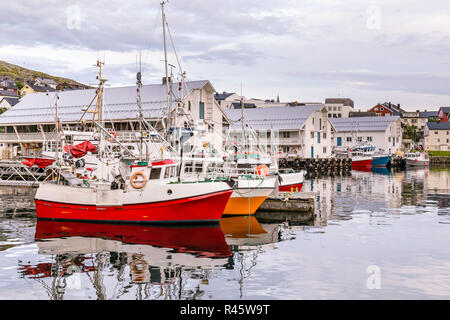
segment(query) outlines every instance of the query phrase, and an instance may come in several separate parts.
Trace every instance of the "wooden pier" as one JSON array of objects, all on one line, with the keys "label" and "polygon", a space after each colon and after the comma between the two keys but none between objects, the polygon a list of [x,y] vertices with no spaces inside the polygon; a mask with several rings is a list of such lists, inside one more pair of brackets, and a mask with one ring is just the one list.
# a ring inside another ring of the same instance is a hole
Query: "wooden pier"
[{"label": "wooden pier", "polygon": [[[296,170],[305,170],[307,173],[306,178],[313,177],[319,175],[334,175],[338,174],[345,175],[350,174],[352,169],[351,164],[351,159],[344,158],[340,159],[336,158],[318,158],[314,159],[304,158],[283,158],[279,160],[279,167],[283,169],[288,168]],[[401,157],[393,157],[389,163],[387,167],[390,168],[406,168],[406,160]]]}]

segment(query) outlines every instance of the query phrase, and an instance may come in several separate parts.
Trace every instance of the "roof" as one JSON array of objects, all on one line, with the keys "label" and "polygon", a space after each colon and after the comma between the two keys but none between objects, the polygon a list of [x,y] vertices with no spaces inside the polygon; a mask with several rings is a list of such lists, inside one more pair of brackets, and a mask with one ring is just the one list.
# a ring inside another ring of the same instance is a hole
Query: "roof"
[{"label": "roof", "polygon": [[230,93],[222,92],[224,93],[219,94],[221,93],[216,93],[214,96],[216,100],[224,100],[232,95],[236,94],[234,93]]},{"label": "roof", "polygon": [[441,107],[440,110],[441,110],[445,113],[449,113],[450,111],[450,107]]},{"label": "roof", "polygon": [[[0,125],[23,124],[50,123],[54,123],[54,110],[55,92],[50,92],[47,97],[47,93],[35,93],[27,95],[16,105],[0,115]],[[136,86],[104,88],[104,114],[106,119],[111,120],[132,120],[137,118],[138,110],[136,99]],[[89,89],[85,90],[71,90],[58,92],[58,113],[61,120],[67,122],[77,122],[83,114],[82,109],[90,105],[95,96],[96,89]],[[144,85],[141,92],[142,104],[144,117],[149,118],[159,118],[163,116],[167,108],[166,99],[166,86],[161,84]],[[201,89],[210,81],[202,80],[200,81],[191,81],[186,83],[188,90]],[[173,84],[175,93],[178,93],[178,84]],[[90,115],[86,115],[87,119],[92,119]]]},{"label": "roof", "polygon": [[16,105],[19,101],[19,99],[15,98],[9,98],[5,97],[1,99],[0,98],[0,102],[4,100],[7,101],[10,106],[12,106]]},{"label": "roof", "polygon": [[419,118],[428,118],[433,117],[437,118],[438,116],[438,111],[427,111],[423,112],[419,112]]},{"label": "roof", "polygon": [[50,87],[40,86],[31,84],[27,84],[25,85],[31,88],[36,92],[48,92],[46,91],[52,92],[57,91],[54,88]]},{"label": "roof", "polygon": [[380,117],[376,116],[374,117],[363,117],[341,118],[329,118],[330,122],[332,123],[335,128],[336,132],[348,132],[357,131],[361,132],[374,131],[386,131],[391,123],[396,121],[401,117],[397,116],[392,116]]},{"label": "roof", "polygon": [[359,112],[354,111],[356,112],[349,112],[349,117],[363,117],[376,116],[376,112],[363,112],[357,111]]},{"label": "roof", "polygon": [[0,97],[13,97],[17,98],[19,97],[18,93],[13,91],[7,90],[0,90]]},{"label": "roof", "polygon": [[[244,101],[244,108],[256,108],[256,104],[252,103],[245,103]],[[234,109],[240,109],[241,107],[241,103],[239,102],[234,102],[231,104]]]},{"label": "roof", "polygon": [[427,127],[431,130],[450,130],[450,122],[427,122]]},{"label": "roof", "polygon": [[36,81],[38,81],[42,83],[47,84],[55,85],[57,84],[54,80],[46,78],[42,78],[38,77],[37,79],[36,77]]},{"label": "roof", "polygon": [[242,127],[241,120],[240,122],[242,111],[244,115],[245,123],[255,130],[268,130],[272,129],[287,130],[299,130],[310,116],[316,111],[320,110],[325,107],[321,104],[318,105],[300,106],[270,107],[258,108],[230,109],[226,110],[228,117],[233,121],[233,125],[229,129],[239,131]]}]

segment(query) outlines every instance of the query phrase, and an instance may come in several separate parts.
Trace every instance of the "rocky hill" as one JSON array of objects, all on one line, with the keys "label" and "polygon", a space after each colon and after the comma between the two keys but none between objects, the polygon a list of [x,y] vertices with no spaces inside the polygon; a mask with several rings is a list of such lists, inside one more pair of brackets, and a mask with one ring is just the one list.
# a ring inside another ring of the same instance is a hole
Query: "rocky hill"
[{"label": "rocky hill", "polygon": [[89,87],[85,85],[71,79],[49,75],[45,73],[29,69],[0,60],[0,79],[7,79],[12,80],[16,82],[24,83],[28,81],[33,81],[37,78],[40,77],[53,80],[57,83],[63,85],[61,86],[68,87],[74,85],[84,87]]}]

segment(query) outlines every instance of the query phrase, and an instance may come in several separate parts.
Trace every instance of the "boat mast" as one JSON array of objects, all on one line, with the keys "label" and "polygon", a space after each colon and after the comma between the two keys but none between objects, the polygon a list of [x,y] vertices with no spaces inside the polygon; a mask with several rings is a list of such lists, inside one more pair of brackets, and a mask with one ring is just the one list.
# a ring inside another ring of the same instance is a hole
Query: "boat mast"
[{"label": "boat mast", "polygon": [[168,62],[167,53],[166,32],[166,19],[164,9],[165,1],[161,1],[162,18],[163,34],[164,53],[165,75],[166,92],[167,108],[167,124],[166,131],[168,135],[168,130],[170,129],[171,123],[171,119],[170,110],[171,106],[170,99],[170,87],[169,83]]},{"label": "boat mast", "polygon": [[137,83],[136,81],[137,87],[137,103],[138,107],[139,127],[139,133],[140,131],[139,140],[139,145],[140,143],[139,150],[139,161],[142,162],[143,160],[143,119],[142,104],[141,93],[142,87],[142,83],[141,78],[142,80],[141,67],[141,57],[140,55],[140,60],[139,71],[137,74]]}]

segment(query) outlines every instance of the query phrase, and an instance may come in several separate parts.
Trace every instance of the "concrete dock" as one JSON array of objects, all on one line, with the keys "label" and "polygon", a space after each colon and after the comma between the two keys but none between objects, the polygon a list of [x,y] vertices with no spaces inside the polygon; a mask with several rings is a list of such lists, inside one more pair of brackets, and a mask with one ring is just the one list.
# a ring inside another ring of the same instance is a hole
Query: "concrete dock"
[{"label": "concrete dock", "polygon": [[315,215],[315,205],[316,193],[310,192],[280,193],[282,192],[270,196],[266,199],[255,214],[258,220],[262,222],[281,222],[288,221],[293,224],[308,224],[314,221]]}]

